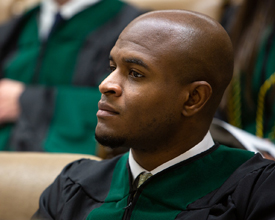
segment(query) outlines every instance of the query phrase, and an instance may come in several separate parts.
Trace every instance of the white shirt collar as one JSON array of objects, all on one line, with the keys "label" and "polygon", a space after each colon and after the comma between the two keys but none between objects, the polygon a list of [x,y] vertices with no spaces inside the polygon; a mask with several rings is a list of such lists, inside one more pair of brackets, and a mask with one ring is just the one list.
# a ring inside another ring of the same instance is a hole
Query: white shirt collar
[{"label": "white shirt collar", "polygon": [[39,34],[42,39],[46,38],[47,37],[52,26],[54,22],[55,14],[59,11],[63,19],[67,20],[86,8],[100,1],[101,0],[71,0],[66,3],[60,7],[58,6],[54,0],[42,0],[41,5],[41,10],[39,24]]},{"label": "white shirt collar", "polygon": [[[211,132],[208,132],[201,142],[196,145],[195,146],[184,153],[172,159],[173,160],[168,161],[151,171],[150,172],[153,175],[167,168],[187,159],[192,157],[209,149],[214,145],[214,142],[210,133]],[[131,150],[130,148],[129,159],[129,163],[130,169],[132,173],[133,180],[135,180],[138,175],[143,172],[149,172],[143,168],[134,160],[133,155]]]}]

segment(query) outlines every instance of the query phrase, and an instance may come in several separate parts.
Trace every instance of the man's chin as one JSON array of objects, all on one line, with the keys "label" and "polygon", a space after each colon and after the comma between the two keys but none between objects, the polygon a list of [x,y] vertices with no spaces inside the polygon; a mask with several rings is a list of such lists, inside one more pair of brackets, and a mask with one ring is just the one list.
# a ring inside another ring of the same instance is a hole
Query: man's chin
[{"label": "man's chin", "polygon": [[108,135],[99,135],[95,134],[95,137],[99,144],[100,144],[107,147],[114,148],[123,147],[125,143],[125,138],[119,137],[115,137]]}]

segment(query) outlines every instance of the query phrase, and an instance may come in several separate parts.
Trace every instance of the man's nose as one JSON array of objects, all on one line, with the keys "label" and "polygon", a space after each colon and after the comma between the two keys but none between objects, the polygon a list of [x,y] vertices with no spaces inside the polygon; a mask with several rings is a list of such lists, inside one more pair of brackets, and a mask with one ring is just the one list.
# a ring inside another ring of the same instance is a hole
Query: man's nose
[{"label": "man's nose", "polygon": [[122,92],[122,89],[119,83],[119,77],[117,71],[113,71],[106,79],[105,78],[99,86],[99,90],[102,94],[107,95],[121,96]]}]

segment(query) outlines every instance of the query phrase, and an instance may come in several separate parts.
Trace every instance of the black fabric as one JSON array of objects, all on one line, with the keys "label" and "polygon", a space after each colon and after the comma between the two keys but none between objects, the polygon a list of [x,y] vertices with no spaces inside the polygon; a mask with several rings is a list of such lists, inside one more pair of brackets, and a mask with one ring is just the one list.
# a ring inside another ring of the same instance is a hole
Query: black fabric
[{"label": "black fabric", "polygon": [[187,210],[180,213],[176,219],[179,220],[193,219],[222,220],[233,220],[237,219],[248,220],[267,220],[275,219],[275,210],[271,207],[275,207],[275,200],[270,198],[274,196],[275,192],[273,192],[273,184],[275,181],[275,162],[264,159],[258,154],[257,154],[237,169],[227,181],[218,189],[212,192],[206,196],[189,205]]},{"label": "black fabric", "polygon": [[84,159],[76,161],[66,166],[53,184],[44,191],[41,197],[39,205],[40,209],[35,214],[32,219],[47,219],[72,220],[85,219],[92,209],[100,207],[103,203],[109,191],[113,172],[116,164],[120,157],[117,157],[111,160],[95,161]]},{"label": "black fabric", "polygon": [[[263,159],[259,154],[257,154],[238,168],[220,188],[212,192],[192,203],[188,205],[187,210],[183,210],[176,218],[178,220],[267,220],[275,219],[275,198],[274,200],[275,193],[273,189],[275,180],[275,162]],[[66,167],[55,181],[42,195],[40,201],[40,208],[33,218],[34,219],[44,218],[49,219],[64,219],[68,220],[72,219],[76,220],[85,218],[93,209],[101,206],[109,191],[113,172],[116,164],[120,157],[109,160],[99,162],[87,160],[83,160],[72,163]],[[112,219],[110,216],[105,219]],[[174,166],[175,170],[179,166]],[[129,183],[131,186],[131,177]]]},{"label": "black fabric", "polygon": [[[54,112],[53,112],[55,100],[55,90],[50,88],[41,87],[29,86],[24,91],[20,98],[21,113],[20,114],[20,120],[18,120],[14,127],[10,144],[12,150],[19,151],[43,151],[43,147],[41,144],[45,137],[47,133],[49,124]],[[40,116],[43,115],[43,117]]]},{"label": "black fabric", "polygon": [[229,29],[230,31],[235,20],[236,16],[235,16],[237,11],[239,10],[239,6],[232,5],[228,4],[229,5],[225,5],[222,15],[220,23],[221,23],[221,24],[228,33]]},{"label": "black fabric", "polygon": [[98,30],[94,32],[88,37],[86,42],[84,43],[83,48],[80,54],[75,72],[76,72],[75,76],[73,80],[74,85],[89,86],[97,86],[109,72],[108,68],[109,66],[109,56],[110,52],[116,41],[119,35],[128,23],[136,17],[142,14],[143,12],[129,5],[125,5],[117,16],[110,21]]}]

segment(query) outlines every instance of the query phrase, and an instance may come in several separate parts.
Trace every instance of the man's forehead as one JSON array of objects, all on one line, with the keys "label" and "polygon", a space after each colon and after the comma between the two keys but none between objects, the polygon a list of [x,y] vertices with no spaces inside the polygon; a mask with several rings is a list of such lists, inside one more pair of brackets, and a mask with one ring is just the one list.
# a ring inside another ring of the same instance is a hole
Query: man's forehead
[{"label": "man's forehead", "polygon": [[130,60],[130,59],[134,60],[134,59],[143,61],[143,63],[146,63],[146,60],[150,59],[152,61],[157,59],[157,56],[155,56],[154,51],[150,48],[145,45],[139,43],[134,41],[130,41],[119,39],[118,39],[115,45],[111,51],[110,54],[110,60],[115,61],[121,61]]},{"label": "man's forehead", "polygon": [[142,38],[144,41],[144,37],[151,40],[152,41],[158,41],[171,39],[171,37],[176,37],[181,34],[185,31],[188,31],[189,26],[188,28],[185,24],[180,24],[166,19],[152,18],[148,18],[146,19],[142,19],[132,23],[125,28],[119,37],[119,39],[138,39]]},{"label": "man's forehead", "polygon": [[166,36],[168,34],[174,34],[176,35],[186,33],[190,31],[200,30],[202,29],[206,31],[208,30],[207,26],[210,28],[214,26],[217,22],[210,18],[202,14],[189,11],[179,10],[166,10],[168,11],[162,10],[164,11],[156,11],[144,14],[131,22],[123,31],[122,34],[133,34],[133,32],[146,33],[149,37],[151,33],[152,34],[158,34],[162,36]]},{"label": "man's forehead", "polygon": [[195,26],[193,26],[188,23],[171,21],[171,20],[164,18],[150,18],[143,19],[133,22],[125,28],[119,37],[117,44],[119,46],[125,45],[131,43],[144,48],[145,49],[153,51],[157,49],[160,54],[160,51],[167,52],[168,50],[184,52],[187,48],[191,48],[194,41],[201,36],[201,30]]},{"label": "man's forehead", "polygon": [[[141,20],[130,25],[122,32],[117,41],[110,53],[114,61],[123,60],[133,57],[147,62],[151,65],[159,65],[160,61],[163,64],[164,60],[168,62],[173,61],[173,62],[178,61],[180,57],[183,58],[182,54],[185,52],[185,48],[191,48],[187,44],[191,44],[192,40],[189,35],[184,36],[183,32],[185,32],[184,28],[178,24],[172,25],[168,24],[167,20],[162,20],[164,21],[158,23],[156,19],[151,19]],[[182,44],[183,40],[186,36],[186,43]]]}]

